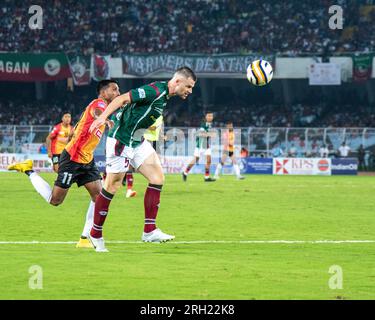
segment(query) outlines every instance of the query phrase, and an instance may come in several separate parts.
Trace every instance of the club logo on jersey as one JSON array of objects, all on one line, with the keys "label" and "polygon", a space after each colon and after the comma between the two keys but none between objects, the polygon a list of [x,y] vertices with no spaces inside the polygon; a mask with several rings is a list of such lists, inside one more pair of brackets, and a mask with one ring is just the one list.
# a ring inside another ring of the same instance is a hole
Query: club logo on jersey
[{"label": "club logo on jersey", "polygon": [[140,88],[138,90],[139,98],[142,99],[146,97],[146,94],[144,89]]},{"label": "club logo on jersey", "polygon": [[59,61],[56,59],[51,59],[47,61],[44,66],[44,69],[47,75],[51,76],[55,76],[59,73],[61,69],[61,65]]}]

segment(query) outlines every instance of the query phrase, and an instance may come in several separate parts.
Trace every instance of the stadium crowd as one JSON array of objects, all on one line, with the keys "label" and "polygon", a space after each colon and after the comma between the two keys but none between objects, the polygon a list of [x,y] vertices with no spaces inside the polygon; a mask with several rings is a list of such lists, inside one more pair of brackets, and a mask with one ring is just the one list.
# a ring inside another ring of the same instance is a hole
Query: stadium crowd
[{"label": "stadium crowd", "polygon": [[[351,15],[345,15],[345,30],[331,30],[328,26],[329,14],[328,9],[332,2],[327,0],[285,1],[276,2],[256,0],[183,0],[179,1],[169,0],[140,1],[124,0],[109,1],[73,0],[41,0],[37,2],[43,9],[43,29],[31,31],[28,27],[29,9],[25,2],[20,0],[3,0],[0,4],[0,51],[34,52],[53,51],[64,51],[68,53],[90,54],[94,52],[128,53],[175,52],[197,52],[201,53],[246,52],[280,53],[291,55],[306,53],[330,53],[334,52],[375,51],[375,12],[372,0],[340,0],[336,2]],[[361,3],[368,6],[360,8]]]},{"label": "stadium crowd", "polygon": [[[259,105],[244,104],[239,106],[228,105],[220,106],[195,106],[200,112],[189,112],[185,107],[167,108],[164,117],[166,126],[198,127],[202,120],[203,110],[210,110],[214,112],[216,126],[225,126],[226,121],[233,121],[236,127],[355,127],[375,127],[375,113],[365,107],[352,104],[344,105],[328,105],[296,104],[289,107],[273,104]],[[89,96],[73,96],[63,100],[53,100],[37,102],[25,102],[25,100],[0,101],[0,125],[51,125],[59,122],[63,112],[71,112],[75,124],[78,120],[84,107],[89,101]]]}]

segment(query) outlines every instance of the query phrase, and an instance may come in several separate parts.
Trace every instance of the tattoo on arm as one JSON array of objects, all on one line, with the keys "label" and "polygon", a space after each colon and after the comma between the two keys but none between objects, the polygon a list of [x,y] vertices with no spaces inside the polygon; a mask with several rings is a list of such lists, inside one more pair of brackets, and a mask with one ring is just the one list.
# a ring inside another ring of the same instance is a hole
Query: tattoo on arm
[{"label": "tattoo on arm", "polygon": [[97,108],[93,110],[93,115],[95,119],[96,119],[104,112],[100,109]]}]

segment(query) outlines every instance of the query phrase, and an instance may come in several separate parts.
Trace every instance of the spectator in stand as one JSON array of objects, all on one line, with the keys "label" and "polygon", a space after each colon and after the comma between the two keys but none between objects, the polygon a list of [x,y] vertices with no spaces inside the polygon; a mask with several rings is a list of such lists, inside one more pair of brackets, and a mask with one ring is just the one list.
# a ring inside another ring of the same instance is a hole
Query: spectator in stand
[{"label": "spectator in stand", "polygon": [[328,158],[329,152],[329,151],[326,145],[324,144],[320,147],[319,152],[319,154],[321,158]]},{"label": "spectator in stand", "polygon": [[297,153],[297,149],[294,144],[295,143],[292,143],[290,149],[289,147],[289,151],[288,153],[289,157],[296,157]]},{"label": "spectator in stand", "polygon": [[358,170],[363,170],[367,171],[367,167],[366,167],[364,159],[365,159],[365,149],[364,149],[362,144],[361,144],[357,151],[358,165]]},{"label": "spectator in stand", "polygon": [[338,151],[339,157],[345,158],[349,156],[350,151],[350,147],[346,145],[346,142],[343,142]]},{"label": "spectator in stand", "polygon": [[48,152],[47,147],[45,143],[43,143],[39,148],[38,152],[40,153],[38,154],[47,154]]},{"label": "spectator in stand", "polygon": [[284,153],[284,152],[280,146],[279,144],[276,144],[272,150],[272,156],[275,158],[279,157],[283,157]]},{"label": "spectator in stand", "polygon": [[367,169],[370,169],[371,163],[370,164],[372,156],[372,155],[370,151],[371,150],[366,150],[365,153],[364,160],[364,164]]},{"label": "spectator in stand", "polygon": [[249,156],[249,154],[248,150],[244,147],[242,147],[241,150],[240,156],[241,158],[245,158]]}]

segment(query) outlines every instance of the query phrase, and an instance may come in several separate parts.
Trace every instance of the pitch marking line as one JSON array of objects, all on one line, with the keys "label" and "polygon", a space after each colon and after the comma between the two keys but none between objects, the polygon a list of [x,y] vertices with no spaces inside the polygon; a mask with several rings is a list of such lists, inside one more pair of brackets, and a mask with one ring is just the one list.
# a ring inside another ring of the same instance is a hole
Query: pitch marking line
[{"label": "pitch marking line", "polygon": [[[354,244],[375,243],[375,240],[309,240],[245,240],[198,240],[196,241],[171,241],[171,243],[176,244]],[[76,244],[78,241],[0,241],[0,245],[8,245],[12,244],[19,245],[33,245],[37,244],[46,245],[65,245]],[[107,244],[142,244],[142,241],[112,241],[108,240],[110,241],[106,241]]]}]

